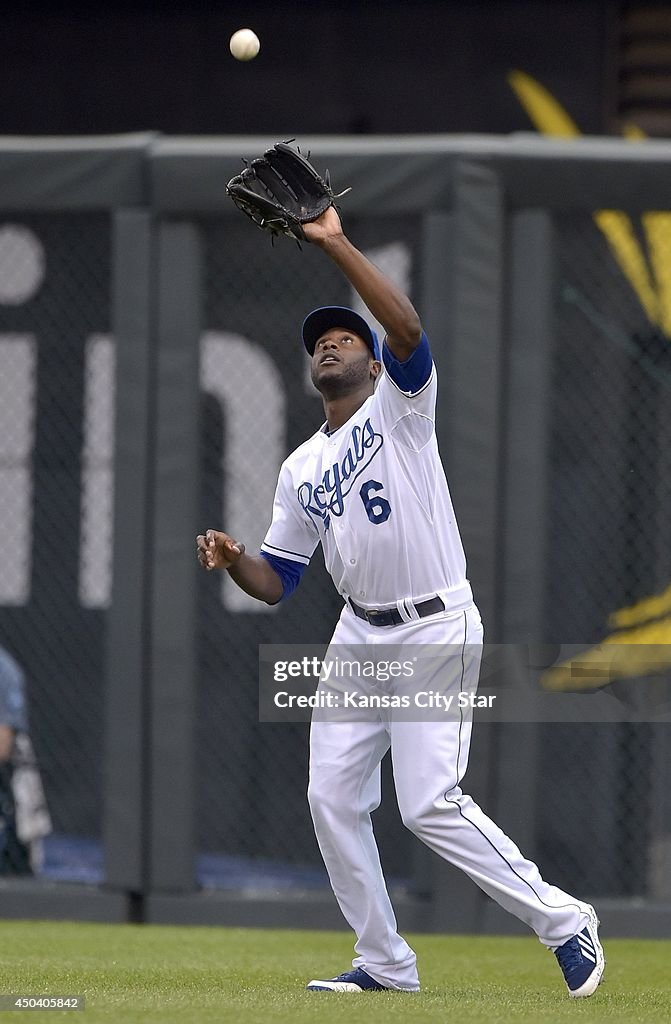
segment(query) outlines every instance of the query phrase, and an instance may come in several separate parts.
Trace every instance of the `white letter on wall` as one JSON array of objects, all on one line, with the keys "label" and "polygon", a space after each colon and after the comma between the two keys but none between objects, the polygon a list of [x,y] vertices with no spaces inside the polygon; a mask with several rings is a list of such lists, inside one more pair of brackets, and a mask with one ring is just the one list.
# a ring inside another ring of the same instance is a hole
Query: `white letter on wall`
[{"label": "white letter on wall", "polygon": [[109,336],[96,334],[87,339],[85,353],[84,385],[83,436],[81,479],[79,569],[79,598],[82,605],[89,608],[106,608],[110,604],[112,581],[114,476],[113,478],[115,385],[115,343]]},{"label": "white letter on wall", "polygon": [[0,605],[23,605],[30,597],[32,526],[32,457],[35,435],[35,406],[37,349],[34,337],[28,334],[7,334],[0,335]]},{"label": "white letter on wall", "polygon": [[[236,334],[210,331],[203,335],[201,347],[201,388],[219,401],[226,414],[226,441],[223,459],[224,488],[221,529],[244,542],[250,552],[258,550],[270,522],[273,500],[279,469],[285,454],[286,402],[283,381],[274,361],[261,347]],[[227,573],[222,573],[222,602],[229,611],[268,612],[272,608],[248,596],[233,583]]]}]

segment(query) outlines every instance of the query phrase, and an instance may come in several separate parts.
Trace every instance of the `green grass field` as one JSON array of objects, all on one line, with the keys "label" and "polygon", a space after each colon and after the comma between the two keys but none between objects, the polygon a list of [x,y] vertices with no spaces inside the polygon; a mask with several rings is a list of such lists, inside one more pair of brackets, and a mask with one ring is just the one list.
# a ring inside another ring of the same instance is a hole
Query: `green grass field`
[{"label": "green grass field", "polygon": [[[558,1024],[565,1021],[671,1022],[671,941],[606,940],[607,969],[604,983],[590,1000],[570,1000],[553,956],[531,938],[453,937],[421,935],[410,937],[420,961],[423,990],[418,996],[400,993],[337,994],[304,992],[304,985],[312,976],[345,970],[352,957],[349,933],[40,922],[0,922],[0,992],[30,995],[85,995],[87,1003],[85,1011],[28,1011],[31,1024],[68,1018],[73,1024],[116,1021],[197,1024],[232,1022],[266,1024],[411,1022],[482,1022],[488,1024]],[[16,1020],[19,1012],[2,1013],[0,1019]]]}]

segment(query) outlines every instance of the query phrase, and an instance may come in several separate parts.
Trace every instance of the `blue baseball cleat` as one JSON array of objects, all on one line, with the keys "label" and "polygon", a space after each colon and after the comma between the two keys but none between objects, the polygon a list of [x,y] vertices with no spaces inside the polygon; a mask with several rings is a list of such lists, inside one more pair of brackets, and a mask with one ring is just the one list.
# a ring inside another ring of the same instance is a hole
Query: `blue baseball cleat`
[{"label": "blue baseball cleat", "polygon": [[374,979],[361,968],[357,968],[343,973],[332,979],[320,980],[312,980],[306,987],[308,991],[357,992],[370,991],[389,991],[388,987],[381,984]]},{"label": "blue baseball cleat", "polygon": [[594,908],[590,907],[590,920],[583,930],[553,951],[564,976],[570,996],[576,998],[591,996],[600,984],[605,966],[605,958],[598,936],[598,928],[599,922]]}]

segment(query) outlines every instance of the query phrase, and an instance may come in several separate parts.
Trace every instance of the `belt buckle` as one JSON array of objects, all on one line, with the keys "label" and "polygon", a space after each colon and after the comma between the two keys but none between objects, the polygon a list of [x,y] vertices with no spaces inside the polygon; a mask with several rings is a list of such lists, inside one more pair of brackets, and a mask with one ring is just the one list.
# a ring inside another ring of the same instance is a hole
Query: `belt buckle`
[{"label": "belt buckle", "polygon": [[393,624],[390,610],[370,610],[365,613],[369,623],[376,626],[384,626]]}]

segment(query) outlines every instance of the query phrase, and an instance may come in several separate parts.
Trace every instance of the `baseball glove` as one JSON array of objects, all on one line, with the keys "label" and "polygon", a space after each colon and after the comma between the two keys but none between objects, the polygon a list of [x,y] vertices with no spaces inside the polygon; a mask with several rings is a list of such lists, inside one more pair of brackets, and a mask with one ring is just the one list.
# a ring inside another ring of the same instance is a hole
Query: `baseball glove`
[{"label": "baseball glove", "polygon": [[270,233],[273,240],[277,236],[283,234],[298,241],[306,240],[302,225],[315,220],[338,198],[351,190],[346,190],[336,195],[331,188],[328,172],[322,177],[302,154],[285,142],[279,142],[265,152],[264,156],[253,160],[243,171],[228,182],[226,191],[238,208],[260,228]]}]

